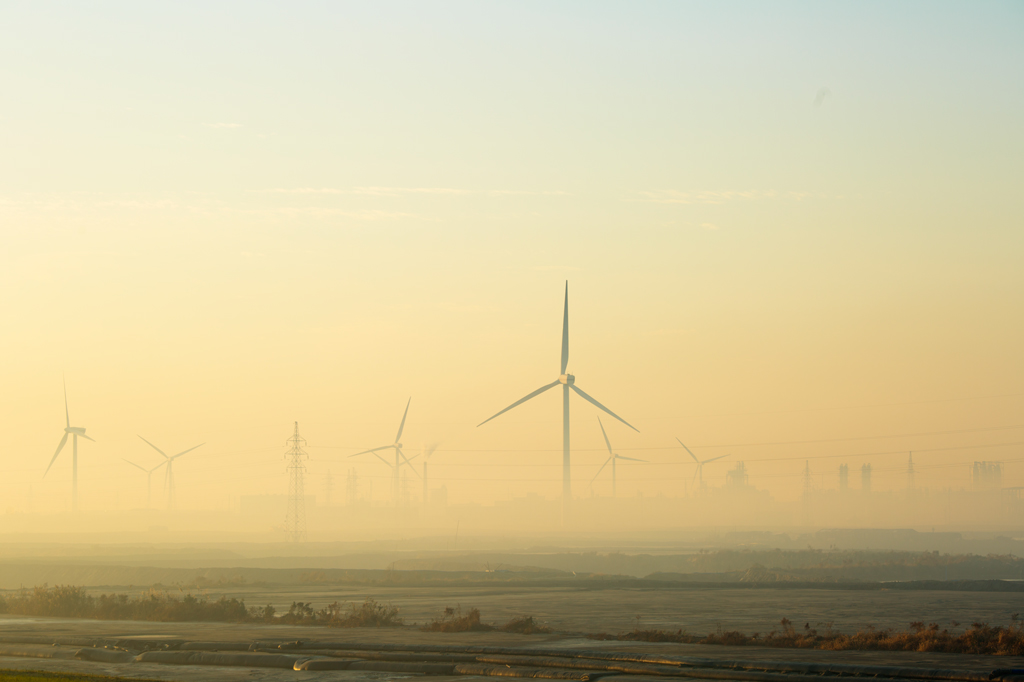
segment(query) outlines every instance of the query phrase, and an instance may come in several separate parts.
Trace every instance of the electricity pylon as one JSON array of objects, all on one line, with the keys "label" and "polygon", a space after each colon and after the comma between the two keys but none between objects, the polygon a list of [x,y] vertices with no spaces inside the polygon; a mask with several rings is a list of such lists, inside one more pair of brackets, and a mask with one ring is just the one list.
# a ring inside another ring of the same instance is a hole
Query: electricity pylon
[{"label": "electricity pylon", "polygon": [[296,420],[293,435],[287,442],[290,446],[289,450],[285,457],[289,460],[287,468],[289,472],[289,490],[288,509],[286,519],[286,529],[292,542],[300,542],[305,541],[306,537],[304,479],[305,466],[302,460],[308,458],[302,447],[306,442],[299,434],[298,422]]}]

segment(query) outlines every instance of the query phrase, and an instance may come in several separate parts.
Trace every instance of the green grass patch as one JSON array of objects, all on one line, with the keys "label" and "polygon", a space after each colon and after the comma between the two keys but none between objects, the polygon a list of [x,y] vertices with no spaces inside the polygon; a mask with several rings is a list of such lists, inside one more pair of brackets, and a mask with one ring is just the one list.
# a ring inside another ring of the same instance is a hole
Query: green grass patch
[{"label": "green grass patch", "polygon": [[158,682],[154,680],[146,680],[138,678],[128,678],[90,675],[81,675],[69,673],[40,671],[4,670],[0,668],[0,682],[118,682],[131,680],[131,682]]}]

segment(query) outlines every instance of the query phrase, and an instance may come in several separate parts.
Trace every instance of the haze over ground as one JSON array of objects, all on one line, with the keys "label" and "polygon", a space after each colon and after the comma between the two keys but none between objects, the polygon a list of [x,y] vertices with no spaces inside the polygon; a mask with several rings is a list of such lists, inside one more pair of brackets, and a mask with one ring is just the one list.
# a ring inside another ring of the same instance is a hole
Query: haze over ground
[{"label": "haze over ground", "polygon": [[[907,451],[914,450],[918,487],[968,488],[973,460],[1004,461],[1003,486],[1024,486],[1024,274],[1021,270],[1024,160],[1024,11],[1019,3],[785,4],[448,3],[143,5],[109,2],[84,6],[7,2],[0,10],[0,311],[0,430],[0,498],[11,513],[66,510],[70,503],[69,451],[41,478],[64,427],[61,376],[66,375],[71,419],[97,441],[79,443],[80,506],[89,512],[137,509],[145,503],[145,476],[123,462],[160,463],[139,434],[172,453],[206,442],[174,466],[180,508],[236,509],[242,495],[286,493],[284,443],[297,419],[309,445],[307,491],[319,496],[329,469],[340,501],[347,469],[356,468],[381,506],[388,498],[388,469],[377,461],[346,456],[391,441],[408,396],[407,453],[438,441],[430,478],[447,486],[449,503],[490,503],[534,492],[553,500],[561,491],[560,399],[548,393],[478,429],[475,424],[557,375],[563,282],[569,280],[571,371],[582,387],[641,431],[604,421],[617,451],[650,461],[619,467],[619,497],[692,494],[693,461],[674,443],[677,435],[701,457],[732,455],[704,475],[716,487],[736,460],[745,461],[752,484],[787,502],[800,499],[806,460],[818,488],[834,487],[838,464],[873,464],[875,490],[903,489]],[[572,405],[574,493],[580,497],[606,456],[594,408],[574,398]],[[608,496],[611,481],[599,478],[594,493]]]}]

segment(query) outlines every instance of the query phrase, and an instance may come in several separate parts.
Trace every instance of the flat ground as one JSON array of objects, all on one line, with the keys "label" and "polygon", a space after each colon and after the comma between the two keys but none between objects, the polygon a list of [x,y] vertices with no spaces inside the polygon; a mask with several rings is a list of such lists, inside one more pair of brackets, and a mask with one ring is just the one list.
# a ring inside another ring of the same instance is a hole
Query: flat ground
[{"label": "flat ground", "polygon": [[1024,613],[1024,595],[1017,593],[933,591],[753,588],[749,589],[711,588],[661,589],[471,588],[329,588],[304,585],[275,589],[253,587],[207,592],[212,599],[224,594],[245,599],[248,606],[271,604],[279,610],[286,610],[293,601],[311,602],[316,609],[334,601],[359,602],[368,597],[398,606],[406,623],[425,623],[439,615],[446,606],[480,609],[483,621],[500,625],[516,615],[531,615],[556,631],[575,633],[616,633],[634,629],[639,614],[641,628],[682,630],[702,636],[720,629],[764,634],[779,628],[780,619],[787,617],[799,628],[807,624],[822,631],[829,622],[836,631],[851,633],[866,627],[906,629],[912,621],[934,622],[947,629],[955,620],[961,630],[976,621],[1008,626],[1014,613]]},{"label": "flat ground", "polygon": [[[318,607],[333,601],[361,601],[368,596],[400,606],[407,623],[430,621],[446,606],[479,607],[485,622],[502,623],[516,615],[531,615],[561,633],[618,632],[632,629],[639,613],[641,628],[684,629],[699,635],[721,629],[764,633],[779,627],[779,619],[787,616],[798,627],[832,622],[835,629],[851,632],[866,626],[906,628],[911,621],[937,622],[944,627],[957,620],[961,629],[975,620],[1004,625],[1024,604],[1020,594],[983,592],[820,590],[814,589],[564,589],[406,588],[336,589],[302,586],[275,589],[253,587],[208,592],[213,599],[223,593],[244,598],[249,605],[271,604],[286,610],[292,601],[307,601]],[[272,625],[73,620],[0,616],[0,634],[127,636],[158,635],[195,640],[322,639],[340,641],[449,644],[486,644],[649,651],[728,659],[769,660],[803,660],[891,664],[989,671],[998,667],[1024,667],[1024,659],[909,652],[835,652],[747,647],[595,641],[568,634],[526,636],[502,633],[424,633],[414,627],[351,629]],[[287,671],[134,664],[129,668],[95,662],[0,657],[0,669],[58,670],[168,680],[292,680],[297,673]],[[317,674],[323,680],[396,679],[408,676],[395,673],[343,672]]]}]

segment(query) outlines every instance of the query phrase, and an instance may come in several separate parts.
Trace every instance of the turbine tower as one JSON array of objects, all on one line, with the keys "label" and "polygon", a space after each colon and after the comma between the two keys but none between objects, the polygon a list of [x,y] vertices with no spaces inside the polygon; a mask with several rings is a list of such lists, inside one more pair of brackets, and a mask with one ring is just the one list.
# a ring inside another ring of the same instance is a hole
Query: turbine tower
[{"label": "turbine tower", "polygon": [[429,493],[428,486],[428,463],[429,459],[437,448],[439,444],[435,443],[428,446],[424,446],[422,452],[424,459],[422,465],[422,483],[423,491],[422,504],[425,509],[428,505],[428,497]]},{"label": "turbine tower", "polygon": [[151,469],[147,469],[129,460],[125,459],[123,460],[141,470],[147,474],[147,509],[151,509],[151,476],[155,471],[166,464],[166,460]]},{"label": "turbine tower", "polygon": [[168,510],[174,509],[175,491],[175,486],[173,472],[173,461],[179,457],[205,444],[203,443],[171,456],[166,455],[165,453],[140,435],[139,436],[142,440],[152,447],[165,458],[164,464],[166,465],[165,476],[165,486],[167,490],[167,496]]},{"label": "turbine tower", "polygon": [[702,476],[703,466],[708,463],[721,459],[728,456],[728,454],[708,459],[702,461],[697,458],[681,440],[677,436],[677,440],[682,447],[686,450],[697,464],[698,466],[693,480],[699,480],[699,486],[702,490],[704,486]]},{"label": "turbine tower", "polygon": [[612,464],[612,498],[616,497],[616,461],[620,459],[639,462],[646,462],[646,460],[622,456],[613,452],[611,445],[599,416],[598,418],[599,424],[609,453],[609,457],[601,466],[591,481],[591,485],[609,462]]},{"label": "turbine tower", "polygon": [[568,282],[566,282],[565,291],[560,368],[560,375],[556,380],[539,388],[480,423],[478,427],[492,420],[502,414],[560,384],[563,390],[563,480],[562,521],[567,522],[568,508],[571,503],[570,440],[570,421],[569,402],[570,390],[635,431],[637,429],[586,393],[575,384],[575,376],[566,372],[569,358],[568,303]]},{"label": "turbine tower", "polygon": [[[392,469],[392,478],[393,498],[397,508],[400,504],[400,470],[403,462],[409,466],[418,477],[419,475],[411,465],[411,460],[405,456],[402,447],[401,438],[411,402],[411,396],[407,403],[395,440],[393,444],[378,447],[356,453],[349,457],[372,453]],[[395,460],[394,465],[376,453],[393,448],[395,452]]]},{"label": "turbine tower", "polygon": [[77,442],[79,436],[88,440],[95,442],[94,439],[86,435],[86,429],[83,427],[71,427],[70,423],[66,387],[66,381],[64,384],[64,391],[66,414],[66,426],[64,430],[64,434],[58,445],[56,450],[44,474],[45,477],[68,440],[68,435],[72,436],[73,449],[72,454],[72,510],[77,512],[78,508],[77,461]]}]

